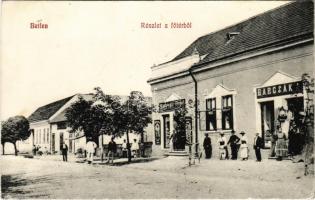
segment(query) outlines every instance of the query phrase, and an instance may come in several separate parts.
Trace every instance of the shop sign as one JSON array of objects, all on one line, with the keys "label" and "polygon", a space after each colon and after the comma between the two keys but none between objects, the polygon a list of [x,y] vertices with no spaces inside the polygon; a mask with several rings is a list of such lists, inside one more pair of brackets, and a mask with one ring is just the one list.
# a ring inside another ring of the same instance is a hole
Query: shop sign
[{"label": "shop sign", "polygon": [[293,94],[303,93],[303,85],[301,81],[296,81],[298,82],[293,82],[276,85],[259,88],[256,89],[257,99],[262,98],[278,96],[284,95]]},{"label": "shop sign", "polygon": [[162,112],[173,111],[179,108],[184,108],[185,106],[185,99],[180,99],[182,100],[178,100],[162,103],[159,104],[159,112]]}]

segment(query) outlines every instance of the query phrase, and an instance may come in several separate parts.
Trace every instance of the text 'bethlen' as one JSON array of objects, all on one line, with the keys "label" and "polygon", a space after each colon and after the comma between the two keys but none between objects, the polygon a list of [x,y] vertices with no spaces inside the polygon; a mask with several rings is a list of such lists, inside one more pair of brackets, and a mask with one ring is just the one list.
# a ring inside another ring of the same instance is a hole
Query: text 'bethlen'
[{"label": "text 'bethlen'", "polygon": [[38,21],[36,22],[31,22],[30,25],[30,29],[48,29],[48,24],[44,23],[40,22],[42,21]]}]

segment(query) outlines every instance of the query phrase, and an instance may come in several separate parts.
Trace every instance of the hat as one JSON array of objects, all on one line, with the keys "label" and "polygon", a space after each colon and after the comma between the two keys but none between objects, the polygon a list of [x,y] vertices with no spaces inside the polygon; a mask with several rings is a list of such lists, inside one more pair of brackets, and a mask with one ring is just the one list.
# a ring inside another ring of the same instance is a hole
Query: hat
[{"label": "hat", "polygon": [[235,132],[234,128],[231,132],[231,133],[235,133]]},{"label": "hat", "polygon": [[243,135],[246,133],[243,131],[241,131],[240,134]]},{"label": "hat", "polygon": [[306,116],[306,113],[302,111],[301,111],[298,113],[302,116]]},{"label": "hat", "polygon": [[224,132],[220,132],[220,135],[224,135]]}]

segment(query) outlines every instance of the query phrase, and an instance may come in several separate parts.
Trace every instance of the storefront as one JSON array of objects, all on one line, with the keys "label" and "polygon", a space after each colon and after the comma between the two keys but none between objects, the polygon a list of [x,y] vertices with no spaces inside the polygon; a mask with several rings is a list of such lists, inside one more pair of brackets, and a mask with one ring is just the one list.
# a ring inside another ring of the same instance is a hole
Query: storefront
[{"label": "storefront", "polygon": [[[272,134],[276,134],[280,127],[282,132],[283,132],[288,140],[289,137],[289,130],[293,120],[299,118],[299,113],[305,110],[304,104],[305,105],[304,101],[305,91],[303,91],[303,84],[300,79],[289,75],[282,72],[278,72],[271,77],[262,84],[254,88],[256,109],[256,131],[261,134],[264,141],[265,148],[271,147],[271,140]],[[281,111],[288,115],[284,120],[279,120],[279,115]]]},{"label": "storefront", "polygon": [[155,133],[155,144],[161,145],[161,148],[166,149],[172,151],[184,151],[186,142],[186,132],[178,127],[180,122],[176,121],[176,112],[180,109],[185,109],[186,104],[185,103],[185,99],[181,99],[173,95],[164,102],[160,103],[159,104],[158,112],[157,116],[154,121]]}]

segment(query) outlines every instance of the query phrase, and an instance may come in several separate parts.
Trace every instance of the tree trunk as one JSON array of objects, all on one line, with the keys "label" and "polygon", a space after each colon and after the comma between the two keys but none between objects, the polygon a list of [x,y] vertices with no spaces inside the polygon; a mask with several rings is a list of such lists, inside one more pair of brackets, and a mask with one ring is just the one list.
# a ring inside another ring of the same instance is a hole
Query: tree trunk
[{"label": "tree trunk", "polygon": [[13,142],[15,152],[15,156],[17,156],[17,153],[16,142]]},{"label": "tree trunk", "polygon": [[5,143],[2,143],[3,153],[1,154],[5,155]]},{"label": "tree trunk", "polygon": [[141,137],[141,144],[140,148],[141,146],[140,151],[140,156],[142,157],[146,156],[144,154],[145,150],[144,145],[144,132],[142,131],[140,135]]},{"label": "tree trunk", "polygon": [[128,162],[131,162],[131,152],[129,140],[129,133],[128,129],[126,133],[127,139],[127,144],[128,158]]}]

